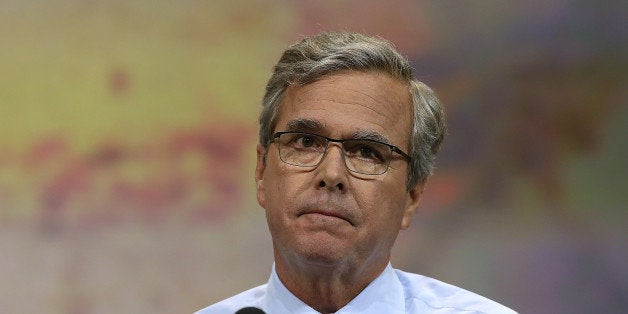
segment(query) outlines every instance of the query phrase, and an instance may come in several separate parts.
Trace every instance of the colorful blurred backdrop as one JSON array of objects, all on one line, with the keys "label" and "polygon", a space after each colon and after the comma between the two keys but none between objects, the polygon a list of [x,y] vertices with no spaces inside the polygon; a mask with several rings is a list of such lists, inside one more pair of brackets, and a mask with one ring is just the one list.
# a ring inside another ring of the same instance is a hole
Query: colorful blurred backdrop
[{"label": "colorful blurred backdrop", "polygon": [[0,313],[189,313],[267,280],[272,262],[271,244],[262,209],[255,202],[253,178],[258,115],[265,82],[284,47],[300,38],[326,30],[349,30],[387,37],[410,59],[420,79],[435,89],[446,106],[450,131],[439,159],[436,175],[429,181],[420,210],[411,228],[400,235],[392,262],[397,268],[432,276],[490,297],[525,313],[626,313],[628,309],[628,250],[627,239],[628,105],[628,7],[625,1],[389,1],[367,0],[337,1],[177,1],[1,0],[0,7],[0,252]]}]

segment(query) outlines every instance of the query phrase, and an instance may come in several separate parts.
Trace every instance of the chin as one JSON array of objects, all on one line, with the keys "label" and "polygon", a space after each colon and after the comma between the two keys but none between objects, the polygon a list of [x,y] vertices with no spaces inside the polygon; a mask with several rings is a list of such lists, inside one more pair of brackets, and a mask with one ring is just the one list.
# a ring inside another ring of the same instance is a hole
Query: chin
[{"label": "chin", "polygon": [[319,241],[308,239],[311,240],[297,246],[296,252],[300,259],[306,263],[316,266],[331,267],[339,264],[346,260],[349,256],[341,245],[335,244],[330,241]]}]

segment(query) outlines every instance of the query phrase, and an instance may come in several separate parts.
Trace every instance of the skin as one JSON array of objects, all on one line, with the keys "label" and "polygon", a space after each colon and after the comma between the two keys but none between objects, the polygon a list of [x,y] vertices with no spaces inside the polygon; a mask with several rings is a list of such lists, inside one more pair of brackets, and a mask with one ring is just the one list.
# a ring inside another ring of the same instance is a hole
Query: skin
[{"label": "skin", "polygon": [[[322,162],[317,168],[305,168],[288,165],[279,159],[277,144],[273,143],[266,148],[257,146],[257,164],[255,176],[258,202],[265,209],[268,225],[272,236],[277,274],[285,287],[305,303],[322,313],[334,312],[346,305],[383,271],[390,259],[390,253],[399,231],[408,227],[419,202],[422,184],[407,192],[405,185],[409,166],[406,160],[394,153],[387,173],[370,176],[353,173],[346,168],[340,146],[331,144]],[[407,152],[412,115],[411,98],[407,85],[385,74],[374,72],[342,71],[304,86],[291,86],[286,91],[274,131],[294,130],[310,132],[338,139],[345,139],[374,134]]]}]

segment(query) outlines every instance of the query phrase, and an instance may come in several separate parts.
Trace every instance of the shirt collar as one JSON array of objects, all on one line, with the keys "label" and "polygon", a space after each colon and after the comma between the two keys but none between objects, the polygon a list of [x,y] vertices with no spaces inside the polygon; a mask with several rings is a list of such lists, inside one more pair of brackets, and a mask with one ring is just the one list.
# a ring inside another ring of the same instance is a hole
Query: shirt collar
[{"label": "shirt collar", "polygon": [[[405,300],[403,287],[390,263],[389,263],[382,273],[373,281],[357,296],[345,306],[335,313],[337,314],[370,313],[405,313]],[[268,283],[266,297],[264,301],[264,309],[269,313],[286,313],[313,314],[318,312],[303,302],[295,296],[286,288],[278,277],[275,270],[275,265],[273,264],[272,272]]]}]

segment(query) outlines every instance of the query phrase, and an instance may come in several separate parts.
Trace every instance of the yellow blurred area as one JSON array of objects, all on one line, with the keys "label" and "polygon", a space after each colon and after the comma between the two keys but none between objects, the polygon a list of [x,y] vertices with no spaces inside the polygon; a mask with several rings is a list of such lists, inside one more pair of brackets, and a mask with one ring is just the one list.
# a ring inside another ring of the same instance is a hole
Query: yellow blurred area
[{"label": "yellow blurred area", "polygon": [[[266,76],[283,43],[292,22],[288,7],[270,3],[243,6],[244,1],[185,1],[174,3],[163,1],[110,1],[102,2],[80,1],[4,1],[0,13],[0,35],[3,47],[0,51],[0,68],[3,74],[0,78],[0,145],[22,148],[41,136],[58,135],[71,139],[72,145],[83,151],[102,140],[114,138],[130,143],[139,143],[191,125],[208,125],[216,121],[253,124],[257,116]],[[263,18],[256,14],[259,9],[264,11]]]}]

